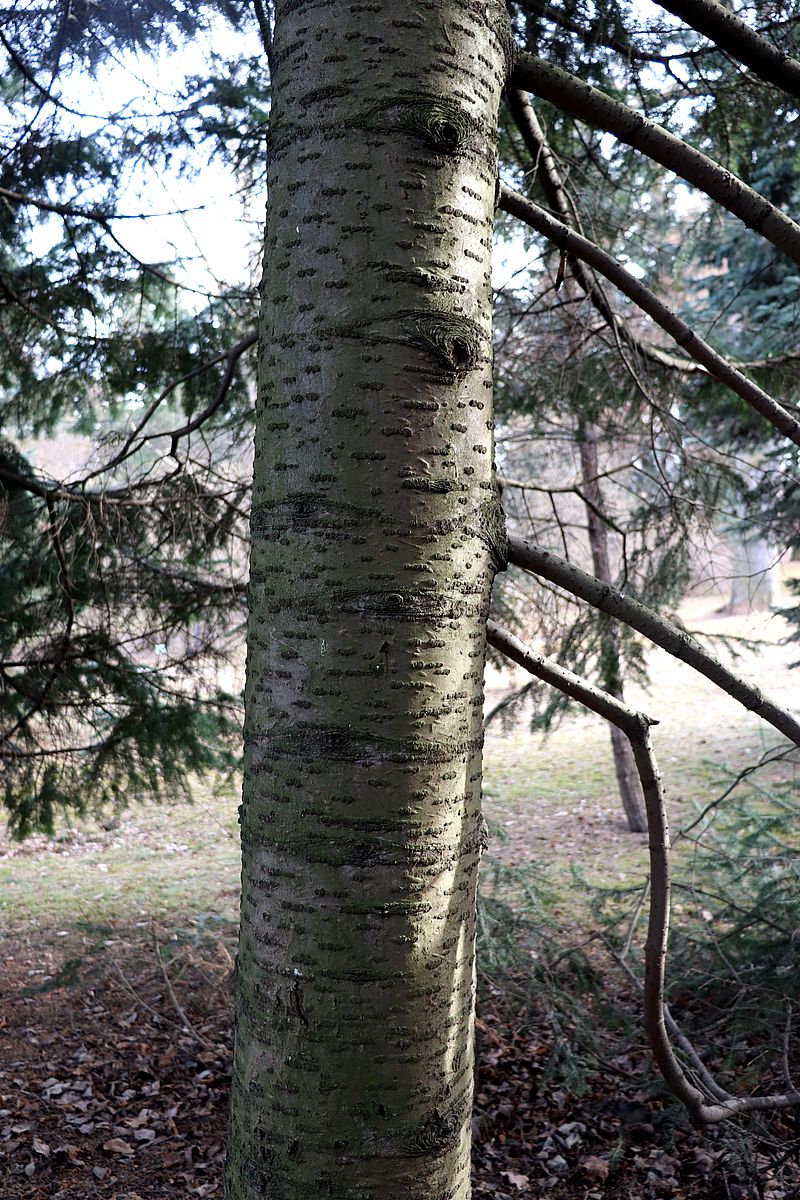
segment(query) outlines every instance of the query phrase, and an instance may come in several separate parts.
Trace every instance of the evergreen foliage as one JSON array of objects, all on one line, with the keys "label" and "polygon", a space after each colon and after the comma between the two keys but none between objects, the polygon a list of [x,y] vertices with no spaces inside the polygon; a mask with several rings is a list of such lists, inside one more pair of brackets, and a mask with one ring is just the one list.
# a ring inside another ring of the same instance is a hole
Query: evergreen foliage
[{"label": "evergreen foliage", "polygon": [[[249,484],[247,473],[252,397],[240,371],[220,397],[220,363],[252,320],[253,288],[240,280],[215,292],[189,284],[179,261],[143,261],[128,247],[138,211],[131,200],[159,172],[195,172],[203,158],[224,155],[238,169],[264,138],[253,109],[264,90],[265,71],[250,63],[251,88],[242,89],[240,73],[182,81],[171,106],[155,95],[144,107],[123,99],[117,109],[94,114],[81,109],[81,81],[107,80],[113,65],[167,55],[188,40],[254,24],[247,5],[178,6],[163,3],[18,7],[3,13],[0,88],[7,102],[0,127],[0,320],[3,332],[0,370],[0,744],[5,802],[14,834],[52,828],[58,810],[121,805],[138,795],[168,795],[197,772],[228,767],[237,757],[241,702],[219,685],[217,669],[241,641]],[[44,443],[51,453],[66,430],[85,438],[87,464],[64,479],[47,478],[31,459]],[[251,111],[249,152],[231,142],[245,104]]]},{"label": "evergreen foliage", "polygon": [[[698,1049],[713,1046],[722,1077],[743,1079],[763,1090],[767,1063],[779,1090],[786,1090],[785,1065],[794,1057],[796,1000],[800,990],[800,972],[796,951],[797,930],[800,926],[800,844],[796,835],[800,813],[790,759],[784,750],[765,753],[763,761],[772,765],[785,758],[790,779],[783,784],[760,784],[757,769],[729,775],[718,798],[705,806],[675,839],[676,846],[691,840],[692,852],[687,855],[685,843],[675,858],[673,883],[674,917],[670,949],[668,1002]],[[602,889],[595,894],[600,926],[619,949],[630,947],[629,964],[637,966],[641,948],[637,926],[641,909],[641,888],[630,890]]]},{"label": "evergreen foliage", "polygon": [[[54,778],[61,803],[79,806],[149,787],[143,766],[159,729],[183,728],[187,770],[207,762],[210,712],[233,733],[231,698],[218,693],[212,668],[235,646],[241,620],[248,506],[246,483],[253,369],[244,352],[229,358],[255,324],[255,278],[213,281],[166,250],[142,257],[134,248],[159,175],[188,179],[210,166],[230,172],[259,240],[269,115],[269,4],[232,0],[176,5],[157,0],[99,5],[79,2],[69,6],[25,3],[4,10],[0,38],[0,90],[7,104],[0,125],[0,501],[7,516],[0,532],[0,569],[7,584],[0,628],[0,754],[11,772],[7,799],[17,831],[47,825]],[[780,546],[797,538],[797,455],[705,376],[668,365],[676,350],[627,303],[588,274],[604,299],[605,313],[571,281],[569,264],[536,236],[528,235],[532,270],[497,293],[498,470],[506,477],[539,481],[536,493],[503,487],[510,525],[580,559],[586,555],[586,514],[574,456],[584,427],[596,429],[604,465],[603,508],[617,583],[648,603],[672,612],[690,578],[696,543],[727,524],[766,529]],[[794,385],[798,300],[796,269],[709,202],[686,205],[685,191],[644,156],[564,115],[555,105],[535,105],[578,227],[637,272],[731,355],[765,360],[754,374],[774,391]],[[518,43],[678,130],[791,212],[797,197],[797,110],[683,23],[617,0],[569,0],[555,9],[539,0],[514,0],[509,6]],[[572,668],[594,677],[643,677],[642,644],[624,629],[610,664],[603,620],[510,571],[495,590],[498,616]],[[520,190],[552,208],[543,170],[506,107],[501,128],[502,176]],[[82,433],[95,448],[88,469],[53,480],[33,465],[39,440],[68,430]],[[791,51],[798,22],[792,3],[754,10],[766,36]],[[158,63],[158,85],[96,105],[112,68],[151,76]],[[547,729],[566,704],[531,684],[534,723]],[[178,740],[160,754],[162,787],[180,779]],[[188,72],[169,56],[189,45],[198,51]]]}]

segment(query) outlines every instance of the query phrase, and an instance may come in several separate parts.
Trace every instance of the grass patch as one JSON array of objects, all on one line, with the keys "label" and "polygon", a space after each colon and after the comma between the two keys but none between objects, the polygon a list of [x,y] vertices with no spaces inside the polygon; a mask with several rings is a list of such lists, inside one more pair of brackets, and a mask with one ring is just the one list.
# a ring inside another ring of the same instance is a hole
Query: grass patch
[{"label": "grass patch", "polygon": [[[0,927],[8,931],[62,930],[82,920],[108,922],[159,920],[214,914],[228,922],[237,918],[240,877],[237,787],[197,786],[192,803],[140,804],[104,823],[89,818],[61,825],[53,839],[38,835],[17,846],[0,833]],[[646,836],[628,834],[621,813],[607,728],[599,718],[575,714],[547,736],[529,733],[523,721],[504,734],[499,725],[490,727],[485,747],[484,776],[487,817],[504,835],[492,838],[491,854],[510,867],[533,868],[546,877],[555,918],[568,929],[591,921],[589,902],[591,886],[635,887],[647,873]],[[765,748],[779,741],[774,732],[694,673],[659,650],[648,655],[652,688],[630,688],[627,702],[659,719],[653,738],[664,778],[673,832],[724,789],[733,773],[755,762]],[[766,679],[770,693],[791,706],[799,675],[786,668],[795,651],[774,644],[760,656],[747,652],[738,667],[753,679]],[[734,625],[713,621],[714,628],[735,632]],[[768,783],[785,767],[758,776]],[[678,843],[676,856],[690,853],[689,845]]]},{"label": "grass patch", "polygon": [[85,919],[99,923],[213,913],[232,921],[237,918],[240,868],[238,832],[238,797],[199,786],[193,803],[139,805],[122,814],[110,826],[88,818],[61,828],[55,838],[36,836],[19,845],[4,840],[0,854],[0,925],[8,931],[21,931],[67,927]]}]

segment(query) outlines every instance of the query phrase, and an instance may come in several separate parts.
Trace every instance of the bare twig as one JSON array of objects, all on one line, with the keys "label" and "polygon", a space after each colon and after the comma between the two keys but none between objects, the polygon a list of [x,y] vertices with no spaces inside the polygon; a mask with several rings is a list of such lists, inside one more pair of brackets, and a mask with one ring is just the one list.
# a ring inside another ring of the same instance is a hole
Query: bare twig
[{"label": "bare twig", "polygon": [[193,1037],[196,1041],[210,1050],[216,1052],[218,1048],[195,1029],[185,1011],[179,1002],[161,954],[161,950],[156,931],[155,924],[151,924],[151,932],[156,958],[171,1002],[181,1022],[182,1028]]},{"label": "bare twig", "polygon": [[770,1110],[800,1105],[800,1093],[793,1088],[782,1094],[744,1097],[731,1096],[716,1084],[689,1041],[678,1031],[680,1043],[690,1056],[705,1090],[691,1081],[676,1055],[667,1028],[678,1030],[664,1003],[666,962],[669,932],[670,894],[669,834],[665,800],[659,772],[650,738],[650,727],[658,723],[643,713],[636,713],[616,699],[555,663],[534,652],[511,634],[489,621],[487,634],[490,644],[536,676],[577,700],[621,729],[629,737],[643,792],[648,820],[651,894],[645,950],[644,1025],[657,1065],[671,1090],[699,1124],[713,1124],[742,1113]]}]

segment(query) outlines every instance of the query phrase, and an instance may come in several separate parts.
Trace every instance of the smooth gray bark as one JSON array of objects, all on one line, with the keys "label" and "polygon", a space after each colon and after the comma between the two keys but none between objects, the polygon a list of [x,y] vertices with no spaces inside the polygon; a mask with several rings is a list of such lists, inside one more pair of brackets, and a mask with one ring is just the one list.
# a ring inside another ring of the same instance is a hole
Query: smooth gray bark
[{"label": "smooth gray bark", "polygon": [[493,576],[505,558],[503,524],[492,468],[490,254],[496,174],[496,120],[509,43],[504,6],[458,0],[412,6],[285,0],[277,5],[273,51],[275,64],[256,441],[246,703],[242,927],[237,969],[237,1029],[226,1196],[231,1200],[463,1200],[468,1197],[473,1063],[475,890],[484,831],[480,802],[485,625]]}]

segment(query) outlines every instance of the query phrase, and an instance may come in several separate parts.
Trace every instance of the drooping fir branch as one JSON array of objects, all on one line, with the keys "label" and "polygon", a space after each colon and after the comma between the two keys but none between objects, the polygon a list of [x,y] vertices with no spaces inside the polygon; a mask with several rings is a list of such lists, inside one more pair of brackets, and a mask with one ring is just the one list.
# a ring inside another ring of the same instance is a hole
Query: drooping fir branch
[{"label": "drooping fir branch", "polygon": [[44,212],[95,222],[104,226],[109,220],[139,220],[184,215],[196,210],[187,208],[168,210],[163,212],[131,213],[122,213],[100,209],[88,209],[65,203],[51,201],[5,188],[0,185],[0,198],[9,203],[32,207]]},{"label": "drooping fir branch", "polygon": [[732,11],[715,0],[656,0],[659,5],[714,42],[716,46],[747,66],[759,77],[795,97],[800,99],[800,62],[769,42]]},{"label": "drooping fir branch", "polygon": [[[151,504],[151,499],[135,500],[136,484],[121,488],[88,491],[85,486],[92,480],[109,473],[141,449],[148,441],[166,439],[170,441],[170,455],[175,457],[179,442],[203,426],[221,407],[232,385],[238,362],[242,355],[257,342],[257,334],[252,330],[228,351],[223,352],[169,383],[152,402],[119,451],[106,462],[68,485],[43,479],[31,474],[23,475],[0,461],[0,483],[25,491],[47,501],[75,501],[89,504],[132,503]],[[191,420],[174,429],[148,433],[143,431],[165,399],[180,386],[198,377],[224,361],[225,370],[213,397],[207,406]],[[148,491],[167,480],[165,476],[147,482]]]},{"label": "drooping fir branch", "polygon": [[763,692],[726,666],[691,636],[660,615],[610,584],[602,583],[579,567],[554,553],[525,540],[509,537],[508,558],[511,563],[542,577],[611,616],[622,621],[676,658],[692,667],[738,702],[770,724],[796,745],[800,746],[800,721],[792,714],[765,696]]},{"label": "drooping fir branch", "polygon": [[527,52],[520,52],[511,73],[510,84],[528,91],[553,104],[567,114],[612,134],[621,141],[649,157],[697,188],[752,228],[793,261],[800,266],[800,227],[786,214],[708,156],[645,116],[557,66]]},{"label": "drooping fir branch", "polygon": [[[629,740],[644,795],[647,820],[650,869],[650,897],[647,938],[645,946],[644,1027],[657,1064],[669,1088],[700,1124],[713,1124],[744,1113],[780,1109],[800,1105],[800,1093],[792,1087],[784,1093],[761,1096],[736,1097],[717,1085],[689,1040],[678,1029],[665,1004],[665,987],[670,918],[670,844],[666,804],[661,778],[650,737],[650,728],[659,722],[635,710],[531,649],[510,633],[489,620],[487,628],[487,640],[498,651],[540,679],[587,707],[624,732]],[[692,1082],[675,1054],[669,1031],[692,1061],[700,1087]]]},{"label": "drooping fir branch", "polygon": [[735,392],[788,439],[800,447],[800,421],[695,333],[691,327],[611,255],[549,214],[539,206],[506,186],[500,188],[500,207],[549,239],[564,250],[578,256],[606,277],[666,331],[679,346],[699,362],[709,374]]},{"label": "drooping fir branch", "polygon": [[[170,438],[170,456],[175,456],[179,441],[197,430],[215,414],[223,403],[232,385],[239,359],[249,349],[257,343],[258,333],[252,330],[237,342],[230,350],[223,352],[188,372],[178,379],[170,382],[152,402],[121,448],[109,461],[83,477],[81,487],[94,478],[111,471],[142,448],[150,440]],[[200,413],[182,426],[175,429],[150,433],[142,433],[162,403],[178,386],[198,377],[224,361],[225,367],[222,378],[211,401]]]},{"label": "drooping fir branch", "polygon": [[[197,672],[197,666],[224,660],[241,619],[243,598],[233,541],[244,526],[240,502],[247,490],[246,480],[232,480],[228,491],[204,489],[203,482],[185,473],[177,485],[154,484],[146,500],[108,502],[100,492],[89,503],[21,474],[29,470],[22,456],[0,445],[9,467],[0,472],[1,538],[5,570],[17,589],[0,625],[0,788],[14,833],[20,837],[34,829],[52,830],[55,811],[62,806],[84,811],[88,805],[123,804],[141,789],[183,786],[192,772],[233,762],[237,722],[232,700]],[[16,466],[23,487],[3,480]]]},{"label": "drooping fir branch", "polygon": [[[702,46],[671,53],[663,53],[643,50],[630,42],[604,33],[596,28],[588,29],[575,22],[567,15],[541,0],[514,0],[523,11],[535,14],[562,29],[575,35],[589,49],[599,46],[612,50],[630,63],[639,62],[658,64],[670,69],[672,64],[684,60],[696,60],[719,52],[717,46]],[[782,27],[787,23],[775,22],[762,27],[764,32],[776,27]]]},{"label": "drooping fir branch", "polygon": [[28,710],[21,714],[9,729],[0,731],[0,747],[12,746],[16,735],[27,728],[30,722],[43,709],[64,665],[69,648],[76,617],[75,597],[65,557],[56,503],[48,494],[45,498],[48,520],[48,538],[57,563],[58,584],[63,598],[65,613],[65,628],[58,640],[48,674],[38,695],[32,698],[32,703]]},{"label": "drooping fir branch", "polygon": [[[568,194],[557,166],[555,159],[527,92],[511,88],[507,95],[508,106],[530,156],[549,206],[565,225],[583,233],[575,208]],[[591,273],[587,271],[581,258],[574,253],[567,253],[567,264],[575,281],[610,328],[639,353],[656,361],[661,365],[684,372],[701,369],[693,360],[668,354],[660,348],[648,344],[635,337],[612,307]]]}]

